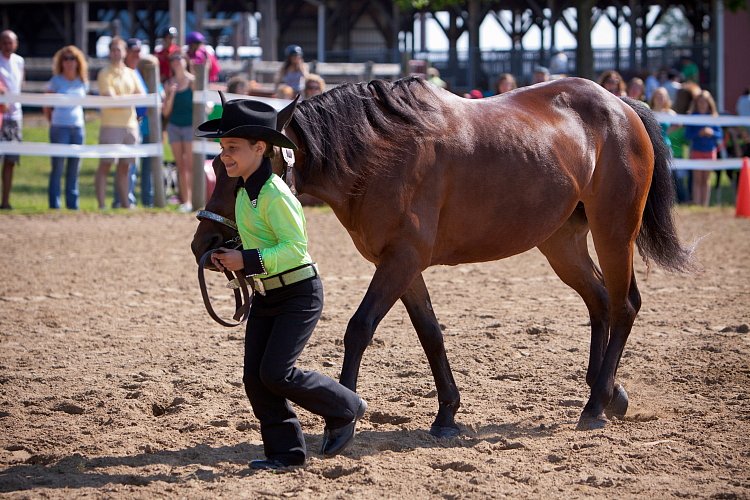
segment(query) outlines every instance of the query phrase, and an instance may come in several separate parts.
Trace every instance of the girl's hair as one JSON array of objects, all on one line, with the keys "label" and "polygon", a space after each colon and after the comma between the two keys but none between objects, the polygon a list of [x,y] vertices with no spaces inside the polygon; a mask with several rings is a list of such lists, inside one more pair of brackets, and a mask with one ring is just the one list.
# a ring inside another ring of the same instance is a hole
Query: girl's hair
[{"label": "girl's hair", "polygon": [[85,83],[89,81],[88,71],[88,67],[85,56],[80,49],[73,45],[68,45],[58,50],[53,57],[52,69],[54,75],[62,74],[63,70],[63,57],[71,55],[77,59],[77,72],[80,79]]},{"label": "girl's hair", "polygon": [[697,110],[697,103],[700,99],[704,99],[708,103],[709,109],[709,114],[712,116],[718,116],[718,113],[715,101],[711,94],[708,90],[703,90],[696,96],[694,98],[688,111],[689,115],[693,113]]},{"label": "girl's hair", "polygon": [[259,141],[266,143],[266,147],[264,151],[263,156],[269,158],[274,158],[275,154],[274,149],[274,145],[269,142],[263,140],[259,140],[248,138],[245,139],[252,145],[256,145]]},{"label": "girl's hair", "polygon": [[668,92],[665,87],[660,87],[655,89],[650,100],[649,105],[653,111],[660,111],[655,108],[655,100],[657,93],[664,96],[664,104],[665,108],[670,109],[672,108],[672,102]]}]

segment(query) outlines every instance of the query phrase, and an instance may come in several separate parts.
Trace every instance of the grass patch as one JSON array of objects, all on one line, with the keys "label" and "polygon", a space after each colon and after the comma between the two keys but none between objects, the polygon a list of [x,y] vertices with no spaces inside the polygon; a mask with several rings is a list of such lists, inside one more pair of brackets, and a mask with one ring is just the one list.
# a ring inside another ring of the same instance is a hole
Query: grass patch
[{"label": "grass patch", "polygon": [[[14,209],[11,213],[45,213],[53,211],[48,208],[48,198],[47,194],[51,161],[49,157],[39,156],[21,157],[21,164],[16,166],[11,195],[11,203]],[[79,186],[80,196],[79,203],[81,211],[98,211],[94,186],[94,176],[98,163],[98,159],[83,159],[79,176]],[[23,138],[28,142],[49,142],[49,125],[40,113],[26,112],[24,116]],[[725,173],[721,173],[719,188],[714,188],[717,172],[711,175],[711,206],[734,206],[736,196],[734,187]],[[99,114],[95,112],[86,112],[86,131],[85,144],[98,144],[100,124]],[[106,199],[108,206],[112,203],[114,165],[108,178]],[[164,145],[165,161],[173,161],[173,154],[166,139]],[[140,176],[136,188],[136,196],[140,204]],[[175,210],[174,206],[168,206],[166,210]],[[145,210],[139,205],[138,210]]]},{"label": "grass patch", "polygon": [[[25,214],[57,212],[48,208],[48,186],[51,169],[51,158],[44,156],[23,156],[15,168],[10,201],[15,210],[6,213],[21,213]],[[79,205],[81,211],[98,211],[94,185],[94,177],[99,160],[87,158],[82,160],[79,176]],[[49,125],[40,113],[24,112],[23,137],[25,142],[49,143]],[[100,118],[97,112],[87,112],[85,122],[85,144],[94,145],[99,143]],[[113,164],[108,181],[106,199],[109,207],[113,197],[113,173],[116,168]],[[164,141],[164,161],[173,161],[173,155],[168,143]],[[136,197],[140,205],[140,176],[136,188]],[[64,207],[64,174],[61,192],[61,199]],[[67,212],[64,208],[60,212]]]}]

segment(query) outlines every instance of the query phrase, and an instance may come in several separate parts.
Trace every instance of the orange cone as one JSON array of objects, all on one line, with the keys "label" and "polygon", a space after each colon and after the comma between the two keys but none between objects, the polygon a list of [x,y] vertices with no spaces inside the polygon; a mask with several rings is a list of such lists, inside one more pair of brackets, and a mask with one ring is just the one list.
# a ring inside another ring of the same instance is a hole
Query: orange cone
[{"label": "orange cone", "polygon": [[736,207],[736,217],[750,217],[750,158],[744,156],[742,167],[740,172],[737,190]]}]

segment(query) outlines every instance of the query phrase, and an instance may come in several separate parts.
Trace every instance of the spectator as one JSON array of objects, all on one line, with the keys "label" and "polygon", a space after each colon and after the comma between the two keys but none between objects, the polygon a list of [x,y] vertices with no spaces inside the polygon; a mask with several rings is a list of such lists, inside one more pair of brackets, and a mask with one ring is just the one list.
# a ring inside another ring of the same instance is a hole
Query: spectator
[{"label": "spectator", "polygon": [[[126,41],[126,53],[124,61],[126,66],[135,71],[142,86],[145,92],[146,86],[138,67],[142,45],[141,39],[131,38]],[[128,172],[128,196],[131,206],[136,204],[135,188],[137,181],[137,166],[135,162],[130,165]],[[148,136],[147,128],[144,132],[144,121],[147,125],[147,120],[146,116],[148,107],[140,106],[136,108],[136,113],[139,124],[139,129],[141,142],[143,142],[143,138]],[[120,208],[120,203],[118,190],[114,190],[112,208]],[[151,190],[150,176],[149,172],[148,190]],[[143,159],[142,164],[147,165],[147,160]],[[142,172],[142,181],[146,180]],[[115,179],[118,173],[114,172]]]},{"label": "spectator", "polygon": [[642,79],[637,77],[634,77],[629,80],[627,84],[626,95],[631,98],[641,101],[641,102],[645,102],[645,85]]},{"label": "spectator", "polygon": [[[679,80],[680,75],[675,69],[671,69],[667,71],[667,78],[663,85],[667,89],[669,96],[673,103],[677,103],[677,95],[678,91],[682,88],[682,84]],[[679,110],[676,111],[679,113]]]},{"label": "spectator", "polygon": [[[721,127],[714,125],[687,125],[685,132],[685,137],[690,143],[690,159],[716,159],[719,145],[723,137]],[[708,206],[710,200],[709,179],[711,170],[693,170],[692,201],[699,205]],[[689,114],[696,115],[709,115],[713,117],[719,116],[713,96],[707,90],[703,90],[693,101]]]},{"label": "spectator", "polygon": [[551,74],[565,76],[568,72],[568,58],[566,54],[561,50],[557,49],[553,49],[549,64],[549,70]]},{"label": "spectator", "polygon": [[[15,53],[18,47],[18,37],[12,30],[5,30],[0,33],[0,82],[4,88],[4,93],[17,94],[21,92],[25,76],[24,65],[24,59]],[[2,123],[0,130],[0,141],[22,141],[22,108],[20,103],[12,103],[7,105],[2,118]],[[5,154],[2,169],[2,200],[0,204],[0,209],[8,210],[12,209],[9,201],[14,169],[19,160],[19,155]]]},{"label": "spectator", "polygon": [[172,54],[181,50],[179,46],[176,42],[178,31],[176,27],[170,26],[164,36],[162,46],[160,50],[156,52],[156,56],[159,62],[160,80],[163,83],[172,76],[171,70],[169,64],[169,56]]},{"label": "spectator", "polygon": [[[124,64],[124,59],[126,47],[125,41],[119,37],[114,37],[110,44],[109,65],[100,71],[97,78],[100,95],[105,96],[122,96],[144,94],[145,92],[135,72]],[[102,108],[101,116],[100,144],[123,144],[134,145],[138,143],[140,132],[136,112],[133,106],[128,107]],[[129,167],[134,158],[120,158],[117,164],[117,171],[115,187],[118,192],[123,208],[130,208],[130,203],[128,195],[128,177]],[[110,158],[101,158],[95,177],[95,186],[99,209],[105,209],[105,197],[107,177],[111,166],[114,160]]]},{"label": "spectator", "polygon": [[682,80],[685,82],[692,82],[700,84],[700,80],[699,69],[697,65],[688,57],[683,57],[681,60],[681,70]]},{"label": "spectator", "polygon": [[[736,113],[740,116],[750,116],[750,87],[747,87],[742,94],[738,99],[736,105]],[[745,132],[742,136],[750,136],[750,126],[745,126],[744,128]]]},{"label": "spectator", "polygon": [[538,65],[539,66],[535,66],[532,77],[532,84],[546,82],[550,80],[550,71],[546,67]]},{"label": "spectator", "polygon": [[235,75],[228,80],[227,85],[227,92],[231,94],[235,94],[248,95],[250,88],[249,81],[242,75]]},{"label": "spectator", "polygon": [[192,162],[193,151],[192,144],[194,133],[192,122],[194,76],[187,69],[187,58],[181,53],[174,53],[170,58],[170,66],[174,76],[166,82],[165,87],[166,95],[163,110],[164,117],[168,119],[167,130],[169,142],[174,155],[177,168],[180,204],[178,208],[180,212],[187,213],[193,211],[192,200],[193,169]]},{"label": "spectator", "polygon": [[736,111],[737,115],[744,116],[750,116],[750,87],[747,87],[742,94],[738,99],[736,105]]},{"label": "spectator", "polygon": [[[684,158],[685,154],[684,150],[687,145],[685,138],[685,130],[683,126],[676,124],[661,123],[662,135],[667,145],[671,148],[673,158],[680,159]],[[666,89],[662,87],[658,87],[654,92],[650,104],[651,109],[655,112],[676,115],[675,111],[672,108],[672,104]],[[684,203],[689,202],[690,198],[686,183],[688,176],[688,171],[683,169],[674,169],[672,172],[673,181],[675,185],[675,190],[678,203]]]},{"label": "spectator", "polygon": [[517,83],[515,78],[512,74],[508,73],[502,73],[498,78],[496,85],[496,90],[498,95],[508,92],[517,88]]},{"label": "spectator", "polygon": [[284,84],[289,85],[293,90],[295,94],[301,93],[303,90],[306,77],[307,78],[309,71],[307,64],[303,61],[303,52],[301,47],[297,45],[289,45],[285,50],[285,60],[276,77],[275,82],[277,91],[280,84]]},{"label": "spectator", "polygon": [[305,82],[303,94],[303,99],[308,99],[317,95],[319,95],[325,92],[326,86],[325,82],[322,77],[316,74],[309,74]]},{"label": "spectator", "polygon": [[440,73],[438,69],[434,67],[429,67],[427,70],[427,81],[435,86],[443,89],[447,88],[447,83],[440,77]]},{"label": "spectator", "polygon": [[[218,82],[221,69],[217,58],[212,48],[205,44],[205,38],[202,33],[193,31],[186,36],[186,42],[188,45],[187,55],[191,65],[202,64],[206,64],[206,69],[208,72],[208,82]],[[174,68],[170,64],[170,68]]]},{"label": "spectator", "polygon": [[481,99],[484,97],[482,91],[478,89],[473,89],[469,92],[464,94],[463,97],[469,99]]},{"label": "spectator", "polygon": [[646,78],[644,85],[645,85],[645,97],[647,102],[650,102],[652,99],[654,91],[658,88],[662,86],[663,81],[660,80],[660,76],[664,74],[664,81],[666,81],[666,71],[661,71],[657,73],[653,71],[650,71]]},{"label": "spectator", "polygon": [[290,86],[285,84],[278,85],[278,87],[274,95],[276,98],[292,100],[295,96],[294,90]]},{"label": "spectator", "polygon": [[617,71],[611,70],[603,72],[599,80],[599,84],[611,93],[619,97],[626,96],[626,91],[625,84],[621,76]]},{"label": "spectator", "polygon": [[[52,70],[54,75],[47,85],[46,92],[57,93],[80,97],[85,97],[89,90],[88,67],[84,54],[75,46],[69,45],[57,51],[53,58]],[[67,209],[75,210],[79,209],[79,172],[81,159],[77,157],[51,157],[52,166],[48,189],[49,209],[61,209],[61,182],[63,171],[65,171],[65,204]],[[44,108],[44,114],[50,122],[50,142],[56,144],[73,144],[80,145],[84,143],[85,134],[83,109],[81,105],[69,107]]]}]

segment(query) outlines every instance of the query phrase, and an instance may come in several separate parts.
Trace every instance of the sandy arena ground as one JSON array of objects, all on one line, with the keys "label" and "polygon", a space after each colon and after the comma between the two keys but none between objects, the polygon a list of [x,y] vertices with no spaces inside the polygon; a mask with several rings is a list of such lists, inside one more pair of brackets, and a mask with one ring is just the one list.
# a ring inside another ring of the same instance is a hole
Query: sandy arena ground
[{"label": "sandy arena ground", "polygon": [[[631,406],[624,420],[614,420],[602,431],[581,432],[573,430],[589,393],[584,380],[589,345],[588,316],[580,298],[558,280],[538,250],[495,263],[429,269],[426,275],[464,405],[457,416],[463,435],[449,440],[436,440],[427,433],[437,408],[432,375],[401,303],[383,320],[364,358],[358,390],[370,403],[353,446],[342,456],[323,460],[319,453],[323,423],[318,417],[299,409],[310,452],[307,466],[283,474],[248,470],[248,460],[263,456],[259,430],[241,386],[243,330],[221,328],[206,315],[197,287],[196,266],[188,246],[197,223],[193,217],[162,213],[0,216],[0,270],[0,496],[11,498],[494,498],[503,497],[570,498],[593,497],[622,498],[750,498],[750,220],[734,218],[732,210],[679,211],[679,229],[685,242],[704,235],[697,253],[705,271],[692,275],[674,275],[654,268],[647,278],[643,262],[636,260],[643,305],[621,363],[619,377],[630,394]],[[368,284],[373,269],[357,252],[334,216],[328,209],[307,208],[311,252],[319,263],[327,293],[323,318],[299,364],[337,377],[343,354],[342,335]]]}]

